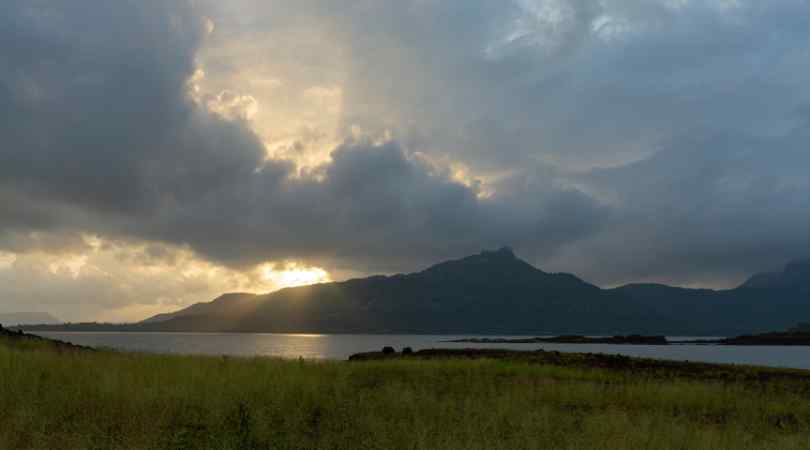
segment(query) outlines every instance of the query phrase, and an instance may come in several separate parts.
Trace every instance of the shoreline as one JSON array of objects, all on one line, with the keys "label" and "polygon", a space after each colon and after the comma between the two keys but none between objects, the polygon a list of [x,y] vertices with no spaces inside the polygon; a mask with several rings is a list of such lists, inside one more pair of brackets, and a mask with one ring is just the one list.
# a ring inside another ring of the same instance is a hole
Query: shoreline
[{"label": "shoreline", "polygon": [[738,336],[727,338],[686,340],[671,340],[661,335],[652,336],[642,335],[620,335],[604,337],[592,337],[580,335],[564,335],[548,337],[538,337],[513,339],[505,338],[467,338],[444,341],[450,343],[495,344],[540,344],[544,343],[559,344],[598,344],[621,345],[650,345],[657,346],[680,345],[727,346],[810,346],[810,332],[772,332],[768,333]]},{"label": "shoreline", "polygon": [[64,341],[41,336],[35,334],[27,333],[19,329],[12,329],[6,328],[0,325],[0,340],[14,344],[25,344],[32,343],[50,345],[60,351],[66,350],[71,351],[98,351],[98,349],[92,347],[79,345]]},{"label": "shoreline", "polygon": [[[703,380],[726,379],[742,380],[747,379],[759,382],[785,379],[810,381],[810,369],[787,368],[729,363],[714,363],[684,360],[676,360],[629,356],[619,354],[583,352],[563,352],[552,350],[515,350],[492,348],[466,348],[462,349],[434,348],[413,351],[406,347],[400,353],[387,346],[380,351],[352,353],[346,360],[335,360],[331,362],[385,361],[474,360],[498,360],[583,369],[604,369],[623,372],[650,372]],[[58,353],[73,352],[117,353],[139,355],[155,355],[147,352],[124,351],[108,348],[94,348],[5,328],[0,325],[0,344],[23,347],[29,344],[46,346]],[[257,356],[245,357],[221,355],[226,358],[253,359]],[[278,358],[258,356],[259,359],[273,360]],[[179,356],[204,356],[200,355],[174,355]]]}]

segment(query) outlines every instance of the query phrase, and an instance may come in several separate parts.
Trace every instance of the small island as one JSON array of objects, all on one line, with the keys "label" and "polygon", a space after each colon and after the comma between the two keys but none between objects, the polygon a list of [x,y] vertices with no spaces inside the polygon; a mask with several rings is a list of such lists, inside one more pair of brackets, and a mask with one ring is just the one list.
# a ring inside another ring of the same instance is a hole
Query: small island
[{"label": "small island", "polygon": [[801,323],[796,326],[785,331],[771,332],[738,336],[726,338],[694,340],[669,340],[665,336],[621,335],[602,337],[593,337],[581,335],[563,335],[548,337],[513,338],[467,338],[444,341],[451,343],[494,344],[601,344],[624,345],[689,345],[758,346],[810,346],[810,323]]},{"label": "small island", "polygon": [[565,344],[609,344],[632,345],[668,345],[669,343],[665,336],[624,335],[620,335],[607,337],[591,337],[580,335],[562,335],[551,337],[542,337],[520,338],[513,339],[505,338],[472,338],[452,340],[444,342],[459,343],[494,344],[550,343]]}]

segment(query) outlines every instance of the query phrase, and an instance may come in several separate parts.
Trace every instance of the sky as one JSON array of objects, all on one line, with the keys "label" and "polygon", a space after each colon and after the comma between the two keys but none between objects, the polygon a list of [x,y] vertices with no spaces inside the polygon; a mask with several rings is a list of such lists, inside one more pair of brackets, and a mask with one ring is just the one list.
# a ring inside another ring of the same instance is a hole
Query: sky
[{"label": "sky", "polygon": [[542,270],[572,272],[602,287],[644,281],[717,288],[733,287],[752,273],[781,267],[790,260],[810,256],[810,89],[810,2],[803,0],[300,0],[154,0],[90,1],[6,0],[0,3],[0,312],[47,311],[65,320],[131,321],[231,292],[267,292],[284,287],[374,274],[416,271],[436,262],[506,245]]}]

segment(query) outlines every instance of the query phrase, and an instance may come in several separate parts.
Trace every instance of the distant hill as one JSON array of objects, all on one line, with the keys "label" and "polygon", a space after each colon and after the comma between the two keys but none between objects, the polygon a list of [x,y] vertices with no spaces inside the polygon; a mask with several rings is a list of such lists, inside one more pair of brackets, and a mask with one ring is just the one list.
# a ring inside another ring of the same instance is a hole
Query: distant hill
[{"label": "distant hill", "polygon": [[137,324],[120,325],[94,324],[42,327],[38,329],[242,332],[339,333],[512,334],[544,334],[575,333],[608,335],[630,333],[683,335],[728,335],[784,329],[803,319],[810,319],[810,302],[802,265],[793,262],[782,275],[792,281],[754,288],[747,283],[738,288],[729,290],[688,289],[654,284],[632,284],[613,289],[601,289],[570,274],[545,272],[516,257],[510,248],[502,248],[438,264],[417,273],[373,277],[285,289],[265,295],[227,294],[207,303],[196,304],[174,313],[158,315]]},{"label": "distant hill", "polygon": [[221,296],[210,302],[195,304],[175,312],[155,315],[139,323],[144,324],[151,324],[163,322],[180,317],[190,316],[213,315],[224,315],[242,310],[247,311],[252,310],[257,296],[253,294],[241,293],[229,293]]},{"label": "distant hill", "polygon": [[622,294],[639,299],[651,306],[660,314],[678,322],[678,326],[671,329],[663,328],[659,332],[674,335],[727,336],[787,329],[798,320],[810,316],[810,299],[804,291],[790,289],[762,289],[740,288],[716,291],[710,290],[697,290],[663,287],[640,293],[635,286],[620,288]]},{"label": "distant hill", "polygon": [[7,326],[12,326],[36,324],[58,324],[62,322],[52,315],[47,313],[33,312],[16,312],[14,313],[0,313],[0,324]]},{"label": "distant hill", "polygon": [[780,272],[761,273],[754,275],[745,282],[741,287],[746,288],[779,288],[783,289],[788,288],[810,291],[810,259],[805,259],[791,262]]}]

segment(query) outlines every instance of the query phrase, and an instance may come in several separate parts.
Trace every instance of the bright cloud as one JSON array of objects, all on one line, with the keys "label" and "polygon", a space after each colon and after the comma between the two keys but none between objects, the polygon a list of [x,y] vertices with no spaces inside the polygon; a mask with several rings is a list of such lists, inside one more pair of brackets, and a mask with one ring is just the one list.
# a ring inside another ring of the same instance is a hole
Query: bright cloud
[{"label": "bright cloud", "polygon": [[0,262],[0,283],[9,300],[3,305],[3,309],[14,310],[46,309],[64,320],[92,320],[125,321],[140,320],[154,314],[175,310],[199,301],[208,301],[224,292],[241,292],[264,293],[286,287],[330,280],[329,274],[322,269],[293,262],[276,264],[268,263],[241,270],[230,268],[201,259],[187,248],[154,243],[117,241],[87,235],[83,237],[87,245],[64,252],[36,251],[13,255],[5,253]]},{"label": "bright cloud", "polygon": [[292,287],[326,282],[331,281],[329,274],[323,269],[316,267],[309,267],[293,262],[287,262],[282,264],[265,264],[260,267],[261,272],[264,279],[271,282],[278,287]]}]

